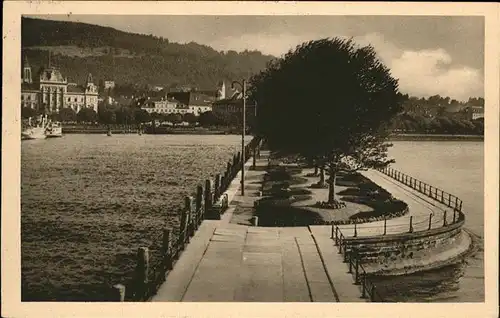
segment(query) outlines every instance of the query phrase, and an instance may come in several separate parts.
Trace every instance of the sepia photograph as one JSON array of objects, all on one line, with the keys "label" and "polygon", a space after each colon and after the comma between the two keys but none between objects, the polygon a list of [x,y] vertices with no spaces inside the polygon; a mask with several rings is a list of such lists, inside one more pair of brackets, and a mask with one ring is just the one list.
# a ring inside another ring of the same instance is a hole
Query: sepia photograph
[{"label": "sepia photograph", "polygon": [[[9,74],[9,81],[19,82],[5,107],[10,107],[18,151],[19,212],[11,212],[19,225],[19,293],[21,303],[72,302],[141,303],[296,303],[381,303],[484,304],[486,300],[486,228],[488,213],[498,220],[498,202],[487,210],[486,149],[494,150],[497,161],[488,169],[498,169],[498,131],[492,131],[497,144],[488,146],[487,127],[498,130],[498,93],[487,95],[487,30],[485,14],[333,14],[225,13],[215,14],[112,11],[81,13],[60,9],[57,14],[34,10],[18,15],[18,38],[10,53],[17,56],[17,73]],[[498,267],[489,279],[498,282]],[[498,192],[498,178],[495,183],[488,190]]]}]

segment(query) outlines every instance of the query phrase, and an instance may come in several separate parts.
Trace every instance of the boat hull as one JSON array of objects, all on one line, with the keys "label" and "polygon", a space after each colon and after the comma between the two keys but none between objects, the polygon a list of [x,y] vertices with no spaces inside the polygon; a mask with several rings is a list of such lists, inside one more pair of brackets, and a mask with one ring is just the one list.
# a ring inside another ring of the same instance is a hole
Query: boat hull
[{"label": "boat hull", "polygon": [[45,139],[46,137],[45,133],[43,128],[34,128],[22,132],[21,134],[21,138],[25,140],[41,139]]}]

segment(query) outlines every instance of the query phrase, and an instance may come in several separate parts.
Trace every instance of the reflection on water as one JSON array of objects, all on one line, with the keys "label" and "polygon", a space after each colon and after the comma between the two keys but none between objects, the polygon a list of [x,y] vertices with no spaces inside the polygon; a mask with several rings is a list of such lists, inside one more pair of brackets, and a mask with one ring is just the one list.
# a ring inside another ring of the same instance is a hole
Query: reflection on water
[{"label": "reflection on water", "polygon": [[482,142],[463,142],[443,141],[435,142],[425,141],[411,142],[397,141],[390,150],[390,155],[397,160],[393,167],[416,178],[456,195],[464,201],[464,211],[466,215],[466,229],[472,233],[477,244],[477,250],[457,264],[444,267],[439,269],[402,276],[382,277],[374,277],[378,289],[386,301],[401,302],[484,302],[484,259],[483,248],[484,222],[483,165],[484,151]]}]

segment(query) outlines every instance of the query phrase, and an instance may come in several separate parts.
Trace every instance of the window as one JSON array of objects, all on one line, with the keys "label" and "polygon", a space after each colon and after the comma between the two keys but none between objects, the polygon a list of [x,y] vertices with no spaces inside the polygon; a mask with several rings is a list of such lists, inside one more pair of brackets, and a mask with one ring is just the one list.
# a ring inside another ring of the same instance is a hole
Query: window
[{"label": "window", "polygon": [[31,100],[31,95],[26,96],[29,97],[26,99]]},{"label": "window", "polygon": [[74,101],[77,102],[77,97],[76,98],[75,96]]}]

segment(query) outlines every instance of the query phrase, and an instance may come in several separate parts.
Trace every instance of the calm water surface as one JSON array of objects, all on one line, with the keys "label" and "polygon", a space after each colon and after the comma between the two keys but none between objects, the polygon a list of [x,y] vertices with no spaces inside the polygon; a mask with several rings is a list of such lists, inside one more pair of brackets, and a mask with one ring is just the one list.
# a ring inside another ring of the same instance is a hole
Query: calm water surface
[{"label": "calm water surface", "polygon": [[387,278],[380,278],[378,284],[384,289],[387,300],[398,301],[447,302],[484,302],[484,259],[482,243],[484,232],[484,148],[483,142],[464,141],[460,142],[450,141],[397,141],[388,153],[397,161],[393,167],[422,181],[442,189],[457,196],[463,200],[463,209],[466,215],[466,222],[465,227],[477,237],[480,244],[479,250],[461,263],[441,269],[406,276]]},{"label": "calm water surface", "polygon": [[[22,300],[100,300],[112,284],[121,283],[134,269],[134,259],[137,248],[143,246],[150,247],[150,251],[157,250],[161,242],[160,237],[163,227],[178,228],[178,212],[185,196],[194,194],[196,186],[208,178],[226,169],[226,164],[241,147],[241,137],[235,136],[116,135],[109,137],[102,135],[67,135],[62,138],[56,139],[23,141],[21,148],[21,222]],[[152,264],[159,259],[153,252],[150,260]]]}]

